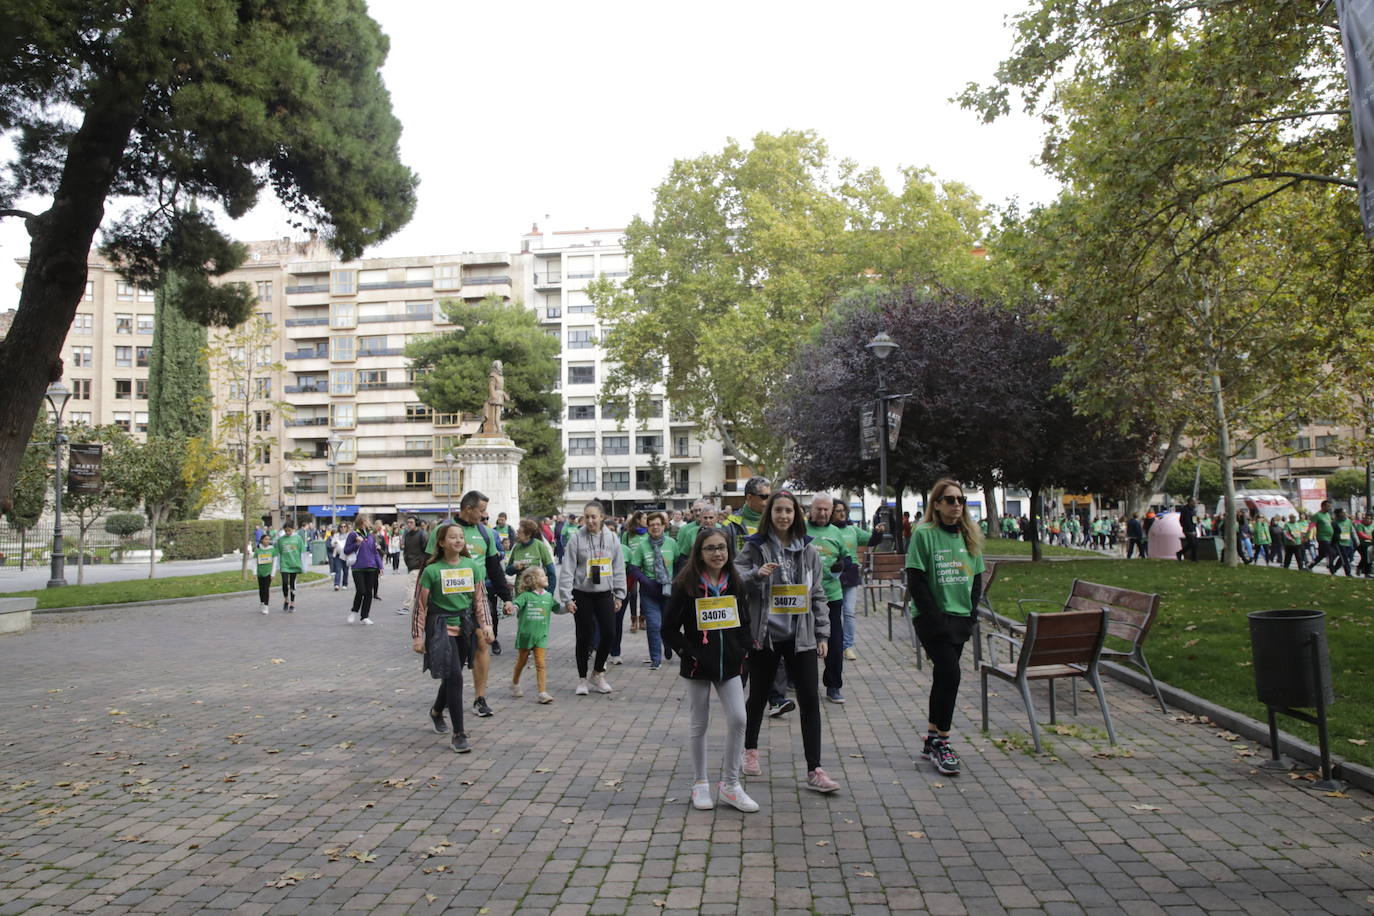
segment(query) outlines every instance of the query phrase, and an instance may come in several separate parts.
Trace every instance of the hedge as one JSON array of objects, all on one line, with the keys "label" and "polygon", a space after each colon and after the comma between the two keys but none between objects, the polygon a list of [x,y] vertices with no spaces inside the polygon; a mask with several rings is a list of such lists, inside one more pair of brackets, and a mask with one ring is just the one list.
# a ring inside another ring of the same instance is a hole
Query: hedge
[{"label": "hedge", "polygon": [[193,520],[173,523],[169,527],[164,545],[164,560],[217,559],[225,553],[223,538],[223,526],[219,520]]},{"label": "hedge", "polygon": [[[224,519],[219,521],[222,526],[222,552],[226,554],[243,551],[247,542],[243,535],[244,523],[243,519]],[[249,531],[249,539],[251,539],[252,527]]]}]

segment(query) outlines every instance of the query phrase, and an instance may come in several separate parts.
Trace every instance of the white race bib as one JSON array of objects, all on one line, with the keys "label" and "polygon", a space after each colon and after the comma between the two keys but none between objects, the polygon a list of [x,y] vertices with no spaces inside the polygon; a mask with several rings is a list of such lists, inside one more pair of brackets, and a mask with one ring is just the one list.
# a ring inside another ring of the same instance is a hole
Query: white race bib
[{"label": "white race bib", "polygon": [[473,572],[470,568],[463,567],[460,568],[441,570],[441,593],[445,595],[464,594],[475,594],[475,584]]},{"label": "white race bib", "polygon": [[777,584],[770,587],[770,612],[774,614],[806,614],[809,610],[809,588],[806,584],[788,585]]},{"label": "white race bib", "polygon": [[588,559],[587,577],[589,581],[593,578],[593,570],[599,570],[601,580],[609,580],[612,574],[612,559],[609,557],[594,557]]},{"label": "white race bib", "polygon": [[723,596],[715,598],[697,598],[695,602],[698,629],[702,631],[735,628],[740,626],[738,607],[735,596]]}]

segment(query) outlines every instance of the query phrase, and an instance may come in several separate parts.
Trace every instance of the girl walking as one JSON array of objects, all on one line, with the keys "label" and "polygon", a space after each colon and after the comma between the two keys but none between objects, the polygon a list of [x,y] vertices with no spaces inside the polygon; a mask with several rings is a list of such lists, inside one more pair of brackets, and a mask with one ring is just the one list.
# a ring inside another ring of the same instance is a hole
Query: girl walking
[{"label": "girl walking", "polygon": [[288,522],[283,526],[283,535],[274,544],[274,552],[277,558],[283,596],[283,612],[294,613],[297,577],[303,571],[302,560],[305,549],[304,540],[296,533],[293,525]]},{"label": "girl walking", "polygon": [[750,687],[746,708],[747,718],[742,772],[747,776],[762,776],[758,750],[758,734],[780,660],[793,683],[800,715],[809,789],[827,794],[841,788],[821,767],[821,727],[816,660],[826,658],[830,634],[829,604],[823,587],[820,555],[811,545],[800,503],[789,491],[775,491],[765,505],[756,534],[749,536],[733,566],[746,591],[751,647],[748,659]]},{"label": "girl walking", "polygon": [[538,702],[544,704],[554,702],[547,690],[546,667],[546,649],[552,615],[557,607],[555,598],[548,590],[547,576],[542,564],[527,567],[519,576],[516,599],[505,607],[506,615],[517,614],[517,627],[516,646],[518,654],[512,677],[511,696],[519,698],[524,695],[520,683],[521,674],[532,654],[539,689]]},{"label": "girl walking", "polygon": [[[574,615],[576,632],[575,649],[579,680],[575,693],[585,696],[592,687],[601,693],[610,693],[612,688],[605,679],[605,668],[615,632],[615,620],[626,594],[625,563],[619,540],[604,528],[603,508],[599,502],[590,502],[584,507],[583,526],[573,534],[565,547],[558,578],[558,602]],[[596,633],[595,661],[590,682],[587,671]]]},{"label": "girl walking", "polygon": [[356,521],[356,530],[349,534],[343,549],[344,557],[356,556],[351,569],[355,593],[350,613],[347,619],[349,625],[360,621],[365,625],[372,625],[373,621],[369,617],[371,605],[376,589],[376,581],[382,569],[382,552],[369,528],[365,518],[360,516]]},{"label": "girl walking", "polygon": [[707,736],[710,696],[714,688],[725,714],[727,731],[721,781],[718,788],[720,801],[746,813],[759,810],[759,805],[746,794],[739,781],[746,722],[742,675],[750,644],[749,614],[743,603],[743,590],[733,564],[732,539],[719,529],[701,529],[686,562],[675,581],[663,624],[663,637],[680,657],[680,674],[686,680],[691,717],[689,743],[695,778],[691,793],[693,807],[704,810],[714,808],[707,766]]},{"label": "girl walking", "polygon": [[472,650],[472,640],[479,639],[489,645],[494,638],[483,585],[486,564],[470,558],[461,525],[445,524],[437,532],[435,553],[420,574],[412,620],[412,644],[415,651],[424,655],[423,668],[441,682],[429,714],[434,731],[440,735],[449,730],[442,713],[447,709],[452,725],[451,750],[465,754],[471,750],[464,728],[462,694],[464,665]]},{"label": "girl walking", "polygon": [[254,556],[260,604],[260,612],[264,615],[269,614],[270,590],[274,564],[277,555],[273,548],[271,534],[264,533],[259,539],[257,547],[254,552]]},{"label": "girl walking", "polygon": [[966,498],[958,482],[944,478],[935,484],[928,497],[923,518],[914,530],[905,563],[909,593],[916,609],[915,629],[922,646],[932,663],[932,683],[928,706],[928,730],[921,754],[943,775],[958,775],[961,762],[948,742],[960,679],[960,656],[973,628],[973,614],[981,594],[981,573],[985,571],[981,532],[965,512]]}]

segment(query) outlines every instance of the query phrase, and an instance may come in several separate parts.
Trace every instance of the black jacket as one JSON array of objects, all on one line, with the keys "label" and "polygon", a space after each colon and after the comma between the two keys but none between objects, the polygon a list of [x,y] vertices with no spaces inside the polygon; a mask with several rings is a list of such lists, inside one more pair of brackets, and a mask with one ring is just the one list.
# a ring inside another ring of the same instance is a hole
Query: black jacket
[{"label": "black jacket", "polygon": [[418,528],[404,532],[402,543],[402,552],[407,571],[411,571],[420,569],[425,565],[427,558],[425,550],[427,539],[426,533]]},{"label": "black jacket", "polygon": [[686,590],[675,589],[669,599],[662,621],[662,636],[666,645],[680,657],[682,678],[723,681],[742,674],[751,641],[747,601],[727,588],[725,594],[736,596],[741,626],[733,629],[700,631],[697,626],[695,599],[706,596],[705,589],[699,583]]}]

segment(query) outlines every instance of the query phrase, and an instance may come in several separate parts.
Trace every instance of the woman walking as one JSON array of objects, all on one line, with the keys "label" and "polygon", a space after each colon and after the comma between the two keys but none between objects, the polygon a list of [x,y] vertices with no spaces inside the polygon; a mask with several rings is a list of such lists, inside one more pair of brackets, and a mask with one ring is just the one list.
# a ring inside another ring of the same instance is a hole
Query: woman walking
[{"label": "woman walking", "polygon": [[[588,695],[590,686],[600,693],[611,693],[612,687],[606,682],[605,669],[615,631],[615,617],[623,603],[626,592],[625,563],[619,540],[603,527],[604,517],[601,503],[593,501],[584,506],[583,526],[573,534],[565,547],[558,578],[558,603],[575,615],[575,652],[579,681],[575,691],[576,695]],[[588,664],[592,649],[594,631],[598,634],[592,678],[588,682]]]},{"label": "woman walking", "polygon": [[981,573],[985,571],[981,533],[965,511],[966,498],[959,484],[948,478],[938,481],[930,492],[922,521],[915,528],[905,562],[908,590],[916,609],[915,630],[932,664],[932,684],[928,705],[928,730],[921,754],[943,775],[958,775],[961,760],[949,746],[949,737],[960,679],[960,656],[973,628],[973,615],[981,594]]},{"label": "woman walking", "polygon": [[520,577],[526,569],[538,566],[545,571],[547,587],[552,592],[556,587],[557,578],[552,547],[540,537],[540,527],[531,519],[522,519],[516,529],[515,542],[510,551],[509,560],[505,568],[506,574]]},{"label": "woman walking", "polygon": [[647,638],[649,656],[645,663],[653,670],[658,670],[663,660],[664,650],[662,635],[664,605],[671,597],[673,589],[673,571],[676,567],[678,557],[676,541],[667,534],[667,518],[661,511],[648,514],[646,522],[647,534],[637,542],[628,562],[629,575],[638,583],[642,622]]},{"label": "woman walking", "polygon": [[837,791],[841,786],[821,768],[821,726],[816,660],[825,658],[828,650],[830,618],[819,553],[811,546],[801,505],[792,493],[779,489],[767,500],[756,534],[745,538],[743,549],[733,565],[746,593],[751,645],[748,661],[749,682],[743,773],[747,776],[762,776],[758,750],[758,734],[780,659],[794,685],[800,716],[807,771],[806,787],[825,794]]},{"label": "woman walking", "polygon": [[381,571],[383,554],[369,528],[365,517],[360,516],[355,520],[356,530],[349,534],[343,549],[345,558],[356,557],[350,569],[355,592],[351,609],[347,622],[351,624],[361,621],[365,626],[374,624],[369,614],[376,587],[376,581]]},{"label": "woman walking", "polygon": [[339,523],[337,530],[331,531],[326,541],[329,563],[334,590],[337,591],[348,586],[349,582],[349,569],[343,551],[349,532],[349,526],[347,522]]},{"label": "woman walking", "polygon": [[472,641],[479,638],[489,645],[494,637],[482,582],[486,564],[470,558],[461,525],[448,524],[440,527],[436,540],[436,551],[420,575],[412,621],[412,644],[415,651],[425,656],[423,668],[442,681],[429,714],[434,732],[442,734],[449,730],[442,715],[447,708],[452,724],[451,750],[466,754],[470,748],[464,728],[462,695],[464,666],[472,651]]},{"label": "woman walking", "polygon": [[695,777],[691,793],[693,807],[704,810],[714,808],[707,766],[707,735],[711,689],[715,690],[725,714],[727,728],[721,781],[718,788],[720,801],[744,812],[756,812],[760,806],[746,794],[739,781],[746,722],[742,675],[751,640],[748,611],[743,602],[744,593],[733,563],[732,539],[719,529],[704,529],[700,531],[686,562],[675,581],[663,624],[663,636],[680,658],[680,675],[686,680],[691,719],[688,744],[692,758]]}]

